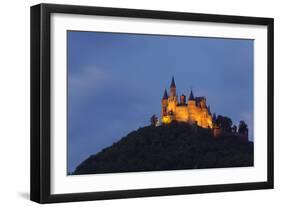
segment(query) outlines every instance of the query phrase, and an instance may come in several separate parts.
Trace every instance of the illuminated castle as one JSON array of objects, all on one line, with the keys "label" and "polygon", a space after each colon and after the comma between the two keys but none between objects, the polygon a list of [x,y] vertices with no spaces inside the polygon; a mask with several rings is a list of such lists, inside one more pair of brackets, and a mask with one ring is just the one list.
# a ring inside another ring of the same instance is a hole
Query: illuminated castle
[{"label": "illuminated castle", "polygon": [[186,97],[183,93],[179,98],[178,102],[178,97],[176,91],[176,85],[173,76],[172,81],[170,87],[170,94],[168,95],[166,88],[162,100],[162,124],[168,124],[174,121],[183,122],[187,122],[192,124],[196,124],[201,127],[206,128],[213,128],[212,115],[210,111],[210,106],[207,107],[206,102],[206,97],[195,97],[191,89],[190,94],[188,99],[186,102]]}]

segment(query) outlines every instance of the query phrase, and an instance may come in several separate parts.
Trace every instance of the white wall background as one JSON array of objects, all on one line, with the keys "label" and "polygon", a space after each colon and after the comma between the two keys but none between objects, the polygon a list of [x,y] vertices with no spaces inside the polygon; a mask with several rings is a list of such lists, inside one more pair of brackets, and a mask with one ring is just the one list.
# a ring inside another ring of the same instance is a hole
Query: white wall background
[{"label": "white wall background", "polygon": [[275,190],[264,190],[237,192],[203,194],[146,198],[128,199],[74,203],[68,203],[56,204],[53,206],[116,206],[138,206],[207,206],[205,205],[216,206],[263,206],[267,205],[278,206],[281,201],[281,165],[280,158],[281,152],[280,143],[281,127],[279,126],[281,122],[281,97],[280,93],[281,89],[281,72],[277,69],[281,67],[281,60],[276,57],[281,57],[281,14],[280,9],[281,3],[277,0],[250,1],[242,0],[204,0],[123,0],[71,0],[67,1],[59,0],[55,1],[51,0],[11,1],[6,0],[1,2],[1,6],[0,61],[0,150],[0,206],[36,206],[36,203],[29,201],[29,151],[30,147],[29,136],[29,59],[29,6],[43,2],[48,3],[75,4],[98,6],[120,7],[142,9],[167,10],[189,12],[222,14],[252,16],[271,17],[275,18],[275,136]]}]

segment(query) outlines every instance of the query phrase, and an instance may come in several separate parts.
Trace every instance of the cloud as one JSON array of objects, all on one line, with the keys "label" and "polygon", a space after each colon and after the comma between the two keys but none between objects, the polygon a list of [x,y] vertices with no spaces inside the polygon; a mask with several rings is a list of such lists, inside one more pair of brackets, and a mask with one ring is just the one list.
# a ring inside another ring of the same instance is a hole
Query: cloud
[{"label": "cloud", "polygon": [[77,99],[89,96],[89,95],[94,96],[100,89],[104,88],[108,84],[109,84],[111,79],[111,75],[107,73],[106,72],[106,71],[98,67],[94,66],[88,66],[83,68],[79,68],[76,73],[70,73],[68,76],[68,84],[69,92],[71,97],[75,97],[75,99]]}]

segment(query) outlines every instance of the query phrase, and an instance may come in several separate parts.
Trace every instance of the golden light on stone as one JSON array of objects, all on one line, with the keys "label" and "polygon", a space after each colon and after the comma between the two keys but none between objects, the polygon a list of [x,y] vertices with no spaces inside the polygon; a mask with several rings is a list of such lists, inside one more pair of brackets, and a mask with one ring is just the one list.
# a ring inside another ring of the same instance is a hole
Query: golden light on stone
[{"label": "golden light on stone", "polygon": [[177,96],[175,83],[173,77],[170,89],[170,95],[167,94],[166,89],[162,101],[162,124],[168,124],[173,121],[184,122],[195,124],[195,123],[199,126],[203,128],[213,128],[212,117],[210,110],[206,105],[206,101],[205,97],[194,97],[191,90],[190,95],[188,100],[186,103],[185,95],[180,95],[180,102],[178,102],[178,96]]},{"label": "golden light on stone", "polygon": [[172,120],[171,120],[170,116],[163,116],[162,118],[162,122],[163,124],[167,124],[171,123]]}]

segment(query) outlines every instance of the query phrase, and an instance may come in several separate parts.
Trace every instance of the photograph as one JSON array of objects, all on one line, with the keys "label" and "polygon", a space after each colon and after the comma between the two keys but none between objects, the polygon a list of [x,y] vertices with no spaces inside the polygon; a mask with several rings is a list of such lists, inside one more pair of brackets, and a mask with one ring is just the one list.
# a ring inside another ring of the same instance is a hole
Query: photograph
[{"label": "photograph", "polygon": [[254,167],[254,145],[255,141],[254,122],[254,40],[234,38],[185,36],[154,34],[122,33],[91,31],[67,30],[67,164],[66,175],[71,176],[86,174],[122,173],[134,173],[154,171],[188,170],[217,168]]},{"label": "photograph", "polygon": [[49,203],[180,195],[268,189],[274,189],[274,23],[274,18],[246,15],[233,15],[227,12],[211,13],[194,13],[186,11],[152,10],[145,9],[56,4],[38,4],[30,7],[30,85],[30,118],[30,200],[40,203]]}]

